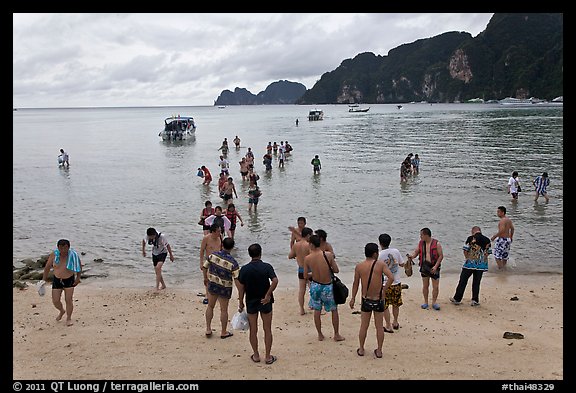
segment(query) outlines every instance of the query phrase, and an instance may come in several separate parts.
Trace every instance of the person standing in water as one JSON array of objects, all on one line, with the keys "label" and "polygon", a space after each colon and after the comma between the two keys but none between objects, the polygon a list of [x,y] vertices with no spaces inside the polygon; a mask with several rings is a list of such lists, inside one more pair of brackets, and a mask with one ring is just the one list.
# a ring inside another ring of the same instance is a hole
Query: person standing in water
[{"label": "person standing in water", "polygon": [[58,157],[59,165],[69,167],[69,157],[68,153],[63,150],[65,149],[60,149],[60,154]]},{"label": "person standing in water", "polygon": [[318,155],[314,155],[316,156],[311,160],[311,165],[313,165],[313,168],[314,174],[320,174],[321,164],[320,160]]},{"label": "person standing in water", "polygon": [[534,201],[538,200],[539,196],[543,196],[548,203],[549,199],[549,198],[547,194],[547,187],[549,186],[550,182],[547,172],[543,172],[541,176],[538,176],[534,179],[533,184],[535,188],[535,196]]}]

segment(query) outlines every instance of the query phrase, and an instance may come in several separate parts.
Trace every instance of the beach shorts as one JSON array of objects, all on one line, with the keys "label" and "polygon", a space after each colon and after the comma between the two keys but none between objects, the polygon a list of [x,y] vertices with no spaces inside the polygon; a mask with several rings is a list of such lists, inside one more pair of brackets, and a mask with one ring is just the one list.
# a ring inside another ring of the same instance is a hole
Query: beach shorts
[{"label": "beach shorts", "polygon": [[423,261],[420,267],[421,278],[422,277],[429,277],[437,281],[440,277],[440,267],[437,268],[435,273],[433,274],[431,273],[430,268],[432,265],[428,263],[424,262]]},{"label": "beach shorts", "polygon": [[386,292],[385,297],[385,307],[388,308],[388,306],[400,306],[403,304],[401,294],[401,285],[400,283],[395,285],[391,285]]},{"label": "beach shorts", "polygon": [[244,177],[248,175],[248,171],[240,171],[241,175]]},{"label": "beach shorts", "polygon": [[495,240],[495,244],[493,250],[493,255],[495,259],[503,260],[507,260],[509,256],[509,253],[511,244],[511,240],[508,238],[497,237]]},{"label": "beach shorts", "polygon": [[316,311],[321,311],[323,305],[326,312],[337,310],[337,305],[334,300],[332,283],[326,284],[319,283],[315,281],[311,281],[310,285],[309,294],[310,294],[309,307]]},{"label": "beach shorts", "polygon": [[371,299],[362,298],[361,301],[361,311],[364,312],[384,312],[385,308],[385,303],[384,299],[375,300]]},{"label": "beach shorts", "polygon": [[223,196],[222,196],[224,200],[224,201],[228,201],[228,200],[233,198],[233,195],[231,194],[223,194]]},{"label": "beach shorts", "polygon": [[314,164],[313,170],[316,171],[320,171],[320,167],[315,165]]},{"label": "beach shorts", "polygon": [[259,200],[258,196],[257,198],[249,198],[249,203],[252,204],[257,205]]},{"label": "beach shorts", "polygon": [[207,291],[213,295],[220,296],[229,299],[231,299],[232,293],[232,287],[226,287],[214,282],[210,281],[209,280],[207,287]]},{"label": "beach shorts", "polygon": [[231,224],[229,230],[231,231],[235,231],[236,227],[236,226],[235,222],[234,224]]},{"label": "beach shorts", "polygon": [[160,262],[165,262],[167,255],[167,253],[160,253],[162,254],[154,255],[153,253],[152,258],[152,259],[154,267],[156,267],[159,261]]},{"label": "beach shorts", "polygon": [[246,301],[246,312],[249,314],[255,314],[259,312],[263,314],[266,314],[272,312],[272,308],[273,300],[270,302],[266,304],[262,304],[260,299],[253,299],[255,300]]},{"label": "beach shorts", "polygon": [[72,288],[74,284],[75,280],[75,279],[74,275],[64,279],[58,278],[54,276],[52,284],[52,289],[57,289]]}]

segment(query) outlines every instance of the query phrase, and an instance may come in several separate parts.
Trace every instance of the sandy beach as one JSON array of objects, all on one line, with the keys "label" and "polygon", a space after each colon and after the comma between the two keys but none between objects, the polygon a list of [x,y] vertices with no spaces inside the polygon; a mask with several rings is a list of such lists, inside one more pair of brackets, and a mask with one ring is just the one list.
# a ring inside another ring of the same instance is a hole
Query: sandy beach
[{"label": "sandy beach", "polygon": [[[410,288],[403,290],[403,305],[400,309],[400,329],[385,335],[383,358],[378,360],[373,353],[376,343],[373,322],[369,328],[364,358],[356,355],[360,315],[351,313],[359,310],[359,294],[354,311],[347,305],[340,306],[340,331],[346,341],[333,342],[330,315],[323,315],[322,322],[326,340],[318,342],[312,314],[299,315],[295,279],[280,276],[279,286],[275,293],[273,324],[274,343],[272,353],[279,359],[272,365],[251,362],[248,332],[234,330],[234,337],[219,339],[219,309],[216,305],[212,338],[205,338],[205,307],[196,293],[202,289],[169,288],[156,294],[151,287],[125,289],[102,286],[98,280],[84,280],[75,291],[74,326],[66,327],[64,321],[56,322],[57,311],[51,303],[50,288],[44,297],[39,296],[34,285],[22,290],[13,288],[13,379],[178,380],[524,380],[563,380],[563,276],[553,274],[521,275],[487,272],[482,281],[479,307],[469,306],[471,279],[468,285],[462,304],[458,306],[448,303],[458,282],[458,275],[445,275],[441,277],[439,302],[442,310],[422,310],[421,280],[418,274],[403,280]],[[521,333],[525,339],[504,339],[505,331]],[[237,300],[231,300],[229,314],[230,320],[237,308]],[[352,277],[343,274],[342,278],[351,288]],[[261,354],[264,350],[263,333],[260,329]]]}]

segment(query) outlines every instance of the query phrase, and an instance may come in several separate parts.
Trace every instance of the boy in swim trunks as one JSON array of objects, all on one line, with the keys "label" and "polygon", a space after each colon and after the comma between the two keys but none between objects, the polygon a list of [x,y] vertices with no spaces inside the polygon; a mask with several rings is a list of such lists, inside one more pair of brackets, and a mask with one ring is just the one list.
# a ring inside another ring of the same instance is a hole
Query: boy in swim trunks
[{"label": "boy in swim trunks", "polygon": [[[70,242],[65,239],[60,239],[57,243],[57,249],[51,252],[44,269],[43,276],[43,281],[47,280],[52,267],[54,270],[54,276],[52,284],[52,301],[54,306],[59,310],[59,314],[56,318],[57,322],[61,320],[64,314],[67,314],[66,325],[69,326],[73,325],[71,317],[73,310],[73,299],[74,289],[80,282],[82,270],[80,258],[75,250],[70,248]],[[62,304],[61,297],[63,290],[65,295],[66,310]]]},{"label": "boy in swim trunks", "polygon": [[506,206],[499,206],[497,209],[497,214],[500,219],[498,226],[498,232],[491,237],[491,239],[494,243],[493,254],[499,270],[505,269],[509,255],[511,244],[513,240],[514,226],[510,218],[506,216]]}]

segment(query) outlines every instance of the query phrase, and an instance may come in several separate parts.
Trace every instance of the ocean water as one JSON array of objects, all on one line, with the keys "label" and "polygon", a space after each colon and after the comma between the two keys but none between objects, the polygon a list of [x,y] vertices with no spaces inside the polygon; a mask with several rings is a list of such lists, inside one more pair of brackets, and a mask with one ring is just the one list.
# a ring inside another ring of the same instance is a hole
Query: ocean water
[{"label": "ocean water", "polygon": [[[427,226],[444,247],[443,272],[459,272],[463,262],[462,246],[473,225],[479,225],[488,237],[497,232],[497,206],[504,205],[516,228],[509,261],[510,270],[518,274],[563,271],[563,107],[517,108],[485,104],[407,104],[400,110],[394,105],[372,105],[368,113],[349,113],[347,105],[294,106],[162,107],[45,109],[19,109],[13,112],[13,265],[25,258],[35,258],[54,249],[58,238],[68,238],[76,249],[86,254],[81,257],[89,274],[102,276],[90,279],[117,286],[154,285],[154,276],[149,247],[147,259],[141,256],[141,241],[150,225],[168,236],[177,261],[164,264],[164,277],[168,286],[201,286],[199,251],[203,229],[196,223],[206,200],[221,204],[217,191],[219,148],[224,137],[232,148],[227,156],[240,199],[234,201],[246,225],[236,229],[234,254],[242,265],[250,260],[246,249],[254,242],[263,246],[263,259],[273,264],[278,274],[295,278],[296,262],[288,259],[290,233],[286,227],[296,224],[297,216],[306,216],[309,228],[326,230],[342,272],[352,272],[355,264],[364,259],[364,244],[377,241],[379,233],[388,233],[403,254],[416,248],[420,229]],[[248,213],[247,183],[242,181],[238,163],[250,146],[255,154],[255,167],[263,193],[256,213]],[[165,118],[176,114],[195,117],[197,128],[195,138],[179,142],[163,142],[158,136]],[[268,142],[288,141],[295,148],[282,169],[274,156],[273,171],[266,173],[261,159]],[[399,177],[399,165],[408,153],[418,153],[421,159],[420,174],[401,184]],[[546,170],[550,175],[549,203],[533,201],[532,179]],[[517,202],[512,202],[505,188],[512,171],[517,170],[523,190]],[[207,165],[215,179],[209,187],[195,174],[200,165]],[[61,147],[70,154],[70,169],[58,168],[57,156]],[[309,109],[324,109],[324,121],[307,121]],[[321,175],[314,175],[310,162],[317,153],[322,163]],[[236,151],[231,140],[238,134],[242,148]]]}]

